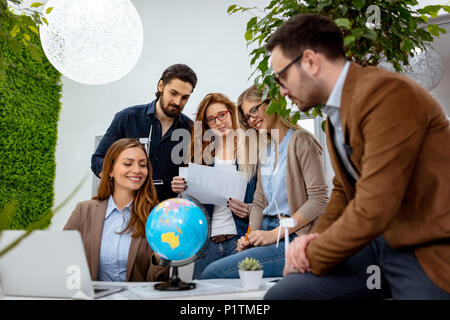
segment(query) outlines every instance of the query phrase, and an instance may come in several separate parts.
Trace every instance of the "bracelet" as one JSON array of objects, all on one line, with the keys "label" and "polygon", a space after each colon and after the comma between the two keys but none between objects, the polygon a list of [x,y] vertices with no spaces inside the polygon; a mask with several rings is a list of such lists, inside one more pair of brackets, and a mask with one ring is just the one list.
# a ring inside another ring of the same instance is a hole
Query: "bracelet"
[{"label": "bracelet", "polygon": [[252,208],[252,204],[248,204],[249,208],[248,209],[248,213],[250,214]]}]

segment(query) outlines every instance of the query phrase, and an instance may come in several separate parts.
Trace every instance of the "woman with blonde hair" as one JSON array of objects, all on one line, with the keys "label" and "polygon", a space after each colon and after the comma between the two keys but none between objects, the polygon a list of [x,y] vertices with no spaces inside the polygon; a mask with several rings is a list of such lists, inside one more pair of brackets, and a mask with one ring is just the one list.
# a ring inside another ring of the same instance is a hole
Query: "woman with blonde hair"
[{"label": "woman with blonde hair", "polygon": [[247,237],[242,237],[238,240],[237,249],[238,253],[219,260],[209,265],[202,274],[201,279],[216,278],[239,278],[237,264],[246,257],[252,257],[259,260],[263,267],[265,277],[275,277],[282,276],[285,260],[284,253],[284,232],[280,232],[281,238],[277,247],[276,243],[280,227],[278,213],[282,218],[289,217],[295,219],[296,226],[289,229],[289,237],[291,242],[296,235],[307,234],[324,210],[328,201],[328,190],[324,172],[322,156],[322,148],[313,135],[307,131],[276,114],[268,115],[266,110],[271,100],[262,100],[262,94],[255,85],[243,92],[238,99],[238,114],[241,124],[248,129],[255,129],[262,133],[259,138],[270,137],[265,149],[260,151],[264,155],[258,167],[257,184],[250,216],[250,223],[251,231]]},{"label": "woman with blonde hair", "polygon": [[[202,271],[209,263],[229,255],[235,252],[237,239],[247,231],[249,214],[254,191],[256,186],[256,175],[248,170],[251,166],[243,166],[238,160],[240,144],[239,131],[239,121],[235,104],[222,93],[210,93],[203,98],[199,105],[197,112],[190,148],[189,162],[204,165],[209,165],[232,171],[238,170],[243,171],[248,181],[244,203],[234,198],[229,198],[227,207],[208,204],[204,205],[211,219],[211,237],[204,255],[195,261],[193,279],[198,279]],[[185,180],[178,176],[172,179],[172,190],[178,193],[182,192],[188,188]],[[247,155],[240,158],[248,158]],[[220,176],[217,181],[220,183]]]},{"label": "woman with blonde hair", "polygon": [[102,167],[103,174],[98,188],[98,194],[91,200],[78,203],[70,218],[65,225],[64,230],[78,230],[81,234],[92,280],[105,281],[158,281],[169,280],[169,269],[159,265],[160,258],[149,246],[145,236],[145,226],[147,218],[151,211],[158,203],[156,192],[152,178],[152,167],[144,146],[134,139],[124,138],[113,143],[106,153]]}]

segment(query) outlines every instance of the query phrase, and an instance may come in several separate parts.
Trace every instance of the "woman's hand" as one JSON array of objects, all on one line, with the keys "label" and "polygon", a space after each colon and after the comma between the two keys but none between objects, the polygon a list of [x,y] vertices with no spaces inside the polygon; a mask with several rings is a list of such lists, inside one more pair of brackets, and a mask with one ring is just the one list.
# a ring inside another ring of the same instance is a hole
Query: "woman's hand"
[{"label": "woman's hand", "polygon": [[252,246],[263,246],[272,244],[276,242],[277,240],[277,236],[278,228],[277,228],[267,231],[263,230],[259,230],[251,231],[248,237],[248,240]]},{"label": "woman's hand", "polygon": [[236,251],[239,252],[243,251],[247,249],[252,246],[248,240],[245,240],[245,236],[242,236],[237,242],[236,247]]},{"label": "woman's hand", "polygon": [[171,187],[174,193],[180,193],[186,190],[187,186],[186,182],[184,178],[179,176],[175,176],[172,181],[171,183]]},{"label": "woman's hand", "polygon": [[230,198],[227,202],[227,206],[234,214],[240,218],[245,218],[249,216],[251,207],[250,205],[240,201],[234,198]]}]

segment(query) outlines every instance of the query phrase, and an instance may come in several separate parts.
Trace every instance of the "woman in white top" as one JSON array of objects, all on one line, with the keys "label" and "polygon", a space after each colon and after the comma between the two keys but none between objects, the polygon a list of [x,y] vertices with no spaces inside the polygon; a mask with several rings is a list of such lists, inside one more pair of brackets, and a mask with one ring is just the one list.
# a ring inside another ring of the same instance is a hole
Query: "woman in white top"
[{"label": "woman in white top", "polygon": [[[224,95],[219,93],[210,93],[200,103],[197,113],[195,126],[201,125],[201,131],[194,128],[190,146],[191,150],[191,162],[204,165],[220,166],[226,170],[234,171],[239,170],[244,172],[248,178],[248,184],[244,203],[231,197],[226,206],[203,204],[211,217],[211,238],[203,256],[195,260],[193,279],[198,279],[206,266],[212,262],[232,254],[235,252],[237,240],[247,231],[249,214],[254,191],[256,186],[256,162],[253,166],[237,164],[237,150],[240,139],[237,138],[239,126],[236,105]],[[182,177],[177,176],[172,179],[172,190],[177,193],[184,191],[188,187]],[[247,155],[241,158],[248,159]]]}]

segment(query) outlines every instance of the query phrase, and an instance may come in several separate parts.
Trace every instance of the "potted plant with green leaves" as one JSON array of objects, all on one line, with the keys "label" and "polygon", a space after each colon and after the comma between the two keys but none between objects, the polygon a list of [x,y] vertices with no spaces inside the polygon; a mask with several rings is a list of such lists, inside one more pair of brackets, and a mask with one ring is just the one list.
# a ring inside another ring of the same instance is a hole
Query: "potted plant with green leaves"
[{"label": "potted plant with green leaves", "polygon": [[246,257],[245,259],[241,260],[238,264],[239,274],[241,281],[244,290],[257,290],[260,286],[261,281],[263,274],[262,266],[258,260],[253,258]]}]

